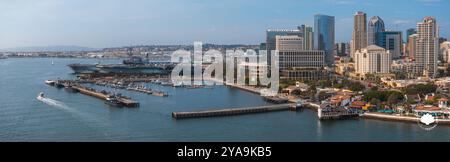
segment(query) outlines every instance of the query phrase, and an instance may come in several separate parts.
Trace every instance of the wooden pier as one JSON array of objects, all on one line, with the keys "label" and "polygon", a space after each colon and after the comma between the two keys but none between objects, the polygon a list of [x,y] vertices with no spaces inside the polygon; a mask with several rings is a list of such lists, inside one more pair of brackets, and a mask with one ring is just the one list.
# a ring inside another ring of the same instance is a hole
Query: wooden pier
[{"label": "wooden pier", "polygon": [[[74,92],[77,92],[90,96],[103,100],[106,100],[108,96],[108,94],[105,94],[98,91],[92,88],[82,86],[77,82],[76,82],[69,80],[56,80],[54,86],[57,87],[58,87],[59,84],[60,86],[68,88],[73,89]],[[118,100],[123,106],[128,107],[138,107],[140,106],[139,102],[138,102],[122,96],[118,97]]]},{"label": "wooden pier", "polygon": [[[71,87],[79,92],[86,95],[98,98],[99,99],[106,100],[106,99],[108,95],[100,92],[98,92],[94,89],[85,87],[78,85],[74,86]],[[123,97],[119,97],[118,100],[123,106],[128,107],[139,107],[139,102],[129,99]]]},{"label": "wooden pier", "polygon": [[352,118],[359,117],[359,114],[355,113],[347,112],[348,111],[345,111],[341,112],[323,112],[318,115],[320,121],[321,120],[325,120],[342,119],[347,119]]},{"label": "wooden pier", "polygon": [[195,118],[211,117],[220,116],[227,116],[238,115],[256,113],[270,112],[275,111],[296,110],[296,106],[293,104],[279,104],[277,105],[260,106],[256,107],[234,108],[227,109],[209,110],[202,111],[188,112],[174,112],[172,113],[172,117],[176,119]]}]

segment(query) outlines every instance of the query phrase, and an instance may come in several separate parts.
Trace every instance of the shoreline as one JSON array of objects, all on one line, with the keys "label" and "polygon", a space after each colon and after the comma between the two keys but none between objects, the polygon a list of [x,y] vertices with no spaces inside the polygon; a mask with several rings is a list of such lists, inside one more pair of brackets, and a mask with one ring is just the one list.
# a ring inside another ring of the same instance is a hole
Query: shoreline
[{"label": "shoreline", "polygon": [[[370,119],[386,121],[406,122],[410,123],[414,122],[416,123],[420,121],[420,118],[416,117],[408,116],[401,116],[385,114],[381,113],[377,113],[369,112],[370,113],[366,113],[361,117],[364,119]],[[441,124],[450,125],[450,119],[436,119],[439,124]]]},{"label": "shoreline", "polygon": [[[363,119],[369,119],[383,121],[402,122],[406,122],[410,123],[414,122],[416,123],[420,121],[420,118],[416,117],[408,116],[402,116],[392,115],[380,113],[373,112],[369,112],[364,114],[360,117]],[[261,94],[260,93],[259,89],[251,87],[246,86],[234,85],[228,85],[227,83],[227,87],[228,86],[250,92],[257,94]],[[441,124],[450,125],[450,119],[437,119],[438,123]],[[293,99],[289,99],[289,102],[295,103],[295,101]],[[316,108],[310,107],[306,107],[313,110],[317,110]]]}]

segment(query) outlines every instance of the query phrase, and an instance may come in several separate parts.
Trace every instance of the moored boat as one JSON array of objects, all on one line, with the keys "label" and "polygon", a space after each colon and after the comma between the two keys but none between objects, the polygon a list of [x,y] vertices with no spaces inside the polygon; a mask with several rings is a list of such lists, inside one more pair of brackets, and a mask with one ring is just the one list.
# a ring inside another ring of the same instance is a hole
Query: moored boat
[{"label": "moored boat", "polygon": [[45,84],[47,84],[53,86],[55,85],[55,81],[53,80],[45,80]]},{"label": "moored boat", "polygon": [[110,106],[117,107],[123,107],[122,103],[118,100],[117,96],[113,95],[108,95],[106,99],[105,104]]}]

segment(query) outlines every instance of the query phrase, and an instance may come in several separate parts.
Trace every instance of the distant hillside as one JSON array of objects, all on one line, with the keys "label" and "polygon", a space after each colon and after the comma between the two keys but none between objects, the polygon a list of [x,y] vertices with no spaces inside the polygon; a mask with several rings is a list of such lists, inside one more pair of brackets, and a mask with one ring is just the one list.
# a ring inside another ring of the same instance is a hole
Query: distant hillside
[{"label": "distant hillside", "polygon": [[45,47],[24,47],[12,48],[4,49],[0,50],[0,51],[7,52],[64,52],[81,51],[93,51],[102,50],[100,49],[86,47],[74,46],[47,46]]}]

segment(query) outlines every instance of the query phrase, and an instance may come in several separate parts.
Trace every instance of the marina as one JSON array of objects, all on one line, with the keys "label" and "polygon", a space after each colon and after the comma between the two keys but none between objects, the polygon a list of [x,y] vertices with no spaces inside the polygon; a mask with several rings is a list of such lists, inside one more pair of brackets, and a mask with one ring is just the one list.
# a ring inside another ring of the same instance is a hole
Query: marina
[{"label": "marina", "polygon": [[[207,110],[217,110],[235,108],[244,108],[273,105],[265,100],[258,94],[229,86],[216,86],[212,89],[202,88],[195,89],[179,88],[152,83],[153,78],[129,77],[134,80],[147,81],[142,83],[149,88],[161,90],[170,94],[167,98],[158,97],[132,91],[97,85],[90,80],[85,80],[73,74],[66,65],[72,63],[95,64],[100,59],[88,59],[12,58],[0,61],[2,79],[0,83],[4,91],[13,93],[0,93],[0,102],[3,106],[0,110],[0,137],[5,140],[12,141],[128,141],[269,141],[277,142],[292,141],[435,141],[450,140],[446,135],[450,133],[447,127],[440,123],[432,132],[424,131],[414,122],[399,122],[385,121],[381,118],[362,120],[343,120],[339,121],[319,120],[317,109],[311,103],[305,102],[305,106],[299,111],[289,111],[287,107],[281,111],[270,111],[270,113],[245,113],[241,115],[232,115],[196,118],[192,120],[179,120],[172,117],[172,112],[195,112]],[[95,88],[97,92],[103,89],[113,92],[121,93],[139,102],[139,109],[124,109],[104,104],[106,100],[79,93],[68,92],[62,83],[60,89],[51,87],[44,83],[48,79],[77,81],[85,87]],[[36,100],[36,94],[43,92],[48,96],[64,103],[69,111],[54,108]],[[122,60],[116,59],[101,59],[102,63],[117,64]],[[76,110],[81,116],[73,114],[72,110]],[[30,131],[36,132],[33,134],[22,133]],[[351,131],[352,138],[348,138]],[[295,99],[290,102],[295,104]],[[51,65],[53,59],[55,64]]]},{"label": "marina", "polygon": [[[55,87],[61,86],[61,85],[65,87],[65,88],[72,89],[71,91],[73,92],[77,92],[106,101],[108,101],[108,99],[111,99],[111,96],[117,96],[114,98],[116,98],[118,102],[121,106],[130,107],[132,108],[139,107],[139,102],[132,100],[128,97],[114,94],[109,92],[103,91],[99,91],[95,89],[83,86],[78,83],[72,81],[66,80],[58,80],[53,82],[55,82]],[[47,80],[46,83],[48,82]]]}]

